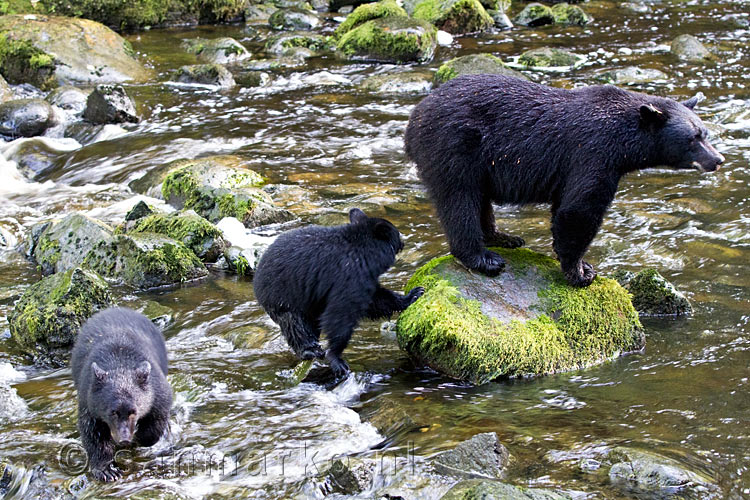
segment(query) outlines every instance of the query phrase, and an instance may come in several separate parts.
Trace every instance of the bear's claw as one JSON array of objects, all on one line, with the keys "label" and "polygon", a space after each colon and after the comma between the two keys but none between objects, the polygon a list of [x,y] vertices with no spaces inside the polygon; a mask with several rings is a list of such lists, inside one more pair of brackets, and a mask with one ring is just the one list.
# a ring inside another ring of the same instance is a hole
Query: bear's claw
[{"label": "bear's claw", "polygon": [[525,240],[520,237],[497,231],[490,235],[485,235],[484,239],[487,246],[494,246],[512,249],[521,247],[525,245]]},{"label": "bear's claw", "polygon": [[485,249],[481,255],[475,259],[476,261],[475,265],[467,265],[470,269],[486,275],[490,277],[494,277],[500,274],[505,268],[505,263],[504,259],[494,252]]},{"label": "bear's claw", "polygon": [[110,463],[101,469],[92,469],[91,473],[95,479],[101,482],[114,482],[122,477],[122,472],[114,463]]}]

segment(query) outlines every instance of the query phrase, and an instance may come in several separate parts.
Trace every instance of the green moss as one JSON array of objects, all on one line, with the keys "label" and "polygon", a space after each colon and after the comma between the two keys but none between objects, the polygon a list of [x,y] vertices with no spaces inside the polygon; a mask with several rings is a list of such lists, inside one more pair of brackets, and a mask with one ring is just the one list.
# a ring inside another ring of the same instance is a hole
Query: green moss
[{"label": "green moss", "polygon": [[43,266],[47,264],[52,266],[59,261],[61,256],[60,251],[60,245],[59,241],[50,239],[46,234],[40,239],[38,250],[39,264]]},{"label": "green moss", "polygon": [[397,62],[424,61],[432,58],[436,42],[436,29],[427,22],[397,17],[389,17],[368,21],[346,33],[341,37],[337,45],[337,49],[346,56],[370,60],[381,60]]},{"label": "green moss", "polygon": [[334,33],[334,39],[338,39],[346,33],[358,26],[370,20],[378,18],[394,16],[399,17],[408,17],[406,11],[393,0],[385,0],[383,1],[363,4],[357,7],[338,27]]},{"label": "green moss", "polygon": [[631,305],[629,295],[613,280],[598,278],[585,289],[568,287],[556,260],[524,249],[513,250],[494,248],[509,262],[509,270],[523,283],[531,276],[538,276],[547,286],[540,289],[537,304],[533,307],[535,315],[525,320],[500,321],[483,313],[480,302],[464,296],[458,286],[441,274],[440,268],[455,261],[451,256],[438,258],[419,269],[408,283],[407,289],[422,285],[426,291],[424,296],[402,313],[398,321],[398,340],[402,348],[423,362],[451,376],[479,384],[501,377],[507,377],[545,374],[587,366],[615,356],[619,353],[639,349],[644,343],[637,314]]},{"label": "green moss", "polygon": [[244,256],[240,255],[235,262],[235,266],[237,274],[241,276],[246,276],[250,275],[252,271],[250,265],[248,261]]},{"label": "green moss", "polygon": [[218,228],[200,216],[193,214],[154,214],[140,219],[136,220],[133,227],[129,232],[134,233],[142,232],[163,234],[184,244],[199,257],[203,257],[208,252],[212,250],[215,252],[219,250],[214,248],[216,242],[222,240],[223,234]]},{"label": "green moss", "polygon": [[167,175],[162,184],[162,194],[165,200],[171,200],[174,196],[183,200],[183,205],[187,205],[189,199],[193,199],[198,188],[198,181],[189,165],[184,167],[176,169]]},{"label": "green moss", "polygon": [[203,266],[197,256],[182,245],[167,244],[148,252],[144,252],[139,255],[136,261],[145,274],[160,275],[166,276],[172,282],[180,283],[186,281],[196,267]]},{"label": "green moss", "polygon": [[416,5],[413,15],[414,19],[421,19],[434,24],[439,28],[454,34],[460,34],[484,31],[494,26],[494,21],[478,0],[425,0]]},{"label": "green moss", "polygon": [[55,67],[55,61],[54,57],[34,47],[30,42],[23,40],[14,40],[3,33],[0,37],[0,73],[10,84],[30,83],[44,90],[52,88],[56,85],[53,75]]},{"label": "green moss", "polygon": [[438,70],[435,75],[435,80],[442,83],[446,82],[458,76],[458,73],[451,66],[447,64],[442,64]]},{"label": "green moss", "polygon": [[635,274],[628,272],[619,272],[612,276],[632,294],[632,301],[635,308],[641,315],[648,316],[675,315],[688,315],[692,313],[692,307],[688,299],[654,269],[647,269]]},{"label": "green moss", "polygon": [[229,217],[234,217],[242,221],[253,212],[257,202],[251,198],[241,197],[228,193],[217,198],[216,200],[220,218]]},{"label": "green moss", "polygon": [[567,24],[584,25],[588,23],[591,19],[580,7],[563,3],[552,5],[551,11],[554,18],[554,22],[557,24]]},{"label": "green moss", "polygon": [[524,52],[518,59],[518,63],[527,67],[554,67],[573,66],[579,63],[581,58],[575,54],[559,49],[545,47]]}]

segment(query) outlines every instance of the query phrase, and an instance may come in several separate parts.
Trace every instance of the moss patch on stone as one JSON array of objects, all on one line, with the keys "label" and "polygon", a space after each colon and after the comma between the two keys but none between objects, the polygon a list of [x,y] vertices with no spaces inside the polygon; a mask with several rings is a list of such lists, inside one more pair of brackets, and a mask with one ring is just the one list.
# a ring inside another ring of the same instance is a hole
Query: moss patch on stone
[{"label": "moss patch on stone", "polygon": [[617,271],[612,277],[631,293],[633,305],[641,316],[679,316],[692,314],[693,310],[689,300],[658,272],[654,269],[646,269],[635,274],[628,271]]},{"label": "moss patch on stone", "polygon": [[484,31],[494,27],[494,21],[478,0],[425,0],[416,5],[413,15],[414,19],[421,19],[431,23],[444,31],[454,34],[463,34]]},{"label": "moss patch on stone", "polygon": [[557,24],[561,24],[584,25],[589,23],[591,19],[580,7],[566,3],[559,3],[552,6],[551,11],[554,18],[554,22]]},{"label": "moss patch on stone", "polygon": [[643,347],[644,338],[638,316],[631,303],[628,293],[614,280],[598,278],[588,288],[580,289],[568,286],[556,260],[526,249],[513,250],[494,248],[508,261],[507,270],[497,278],[487,278],[468,273],[451,255],[435,259],[417,271],[407,285],[407,289],[422,285],[426,291],[424,296],[402,313],[398,321],[398,338],[400,346],[416,359],[449,376],[479,384],[499,378],[547,374],[585,367]]},{"label": "moss patch on stone", "polygon": [[427,22],[399,17],[387,17],[368,21],[346,33],[338,40],[337,50],[347,58],[372,61],[403,63],[413,61],[423,62],[432,59],[436,45],[436,28]]},{"label": "moss patch on stone", "polygon": [[225,246],[223,239],[223,234],[218,228],[202,217],[191,212],[179,214],[153,214],[135,221],[133,226],[128,233],[156,233],[164,235],[181,242],[201,259],[210,262],[215,261],[223,251]]},{"label": "moss patch on stone", "polygon": [[67,351],[72,347],[79,329],[88,318],[98,311],[114,304],[107,285],[99,276],[92,272],[76,268],[65,272],[46,277],[29,288],[18,301],[9,317],[11,337],[19,348],[39,361],[60,366],[66,364]]},{"label": "moss patch on stone", "polygon": [[370,20],[378,18],[395,16],[396,17],[408,17],[406,11],[393,0],[385,0],[383,1],[363,4],[357,7],[337,28],[334,33],[334,39],[338,39],[346,33],[360,25]]},{"label": "moss patch on stone", "polygon": [[11,84],[29,83],[43,90],[47,90],[57,85],[53,77],[55,68],[55,57],[35,47],[29,42],[25,40],[14,40],[5,35],[0,35],[0,74]]},{"label": "moss patch on stone", "polygon": [[469,74],[500,74],[523,79],[527,79],[525,75],[506,67],[504,63],[497,57],[491,54],[481,53],[483,54],[473,54],[452,59],[446,62],[440,66],[434,77],[435,83],[440,84],[444,83],[460,75]]}]

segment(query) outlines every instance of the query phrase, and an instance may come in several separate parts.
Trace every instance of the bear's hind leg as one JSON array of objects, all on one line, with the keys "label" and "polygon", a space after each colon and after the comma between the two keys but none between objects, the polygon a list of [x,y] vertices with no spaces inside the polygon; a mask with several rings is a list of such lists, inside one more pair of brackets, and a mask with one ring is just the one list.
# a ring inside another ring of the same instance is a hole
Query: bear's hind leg
[{"label": "bear's hind leg", "polygon": [[485,246],[496,246],[504,248],[517,248],[525,245],[524,239],[520,237],[511,235],[507,233],[501,232],[497,229],[495,217],[491,200],[486,199],[482,201],[481,216],[481,223],[484,239]]},{"label": "bear's hind leg", "polygon": [[434,201],[451,249],[451,253],[468,268],[482,273],[488,276],[496,276],[505,268],[505,261],[496,253],[485,248],[481,223],[480,188],[476,187],[475,193],[467,194],[468,190],[454,190],[441,197],[436,197]]},{"label": "bear's hind leg", "polygon": [[269,314],[272,318],[280,327],[282,333],[285,339],[294,352],[296,356],[303,360],[322,358],[326,355],[319,343],[319,330],[300,314],[292,312],[277,313]]},{"label": "bear's hind leg", "polygon": [[321,329],[326,333],[328,340],[328,348],[325,355],[334,374],[338,379],[348,374],[350,370],[346,362],[341,356],[350,341],[353,331],[359,320],[364,315],[361,310],[355,304],[335,301],[331,301],[321,316]]},{"label": "bear's hind leg", "polygon": [[395,312],[400,312],[404,310],[415,301],[424,294],[424,288],[420,287],[415,287],[406,295],[399,294],[383,287],[378,286],[366,313],[367,317],[371,319],[388,318]]}]

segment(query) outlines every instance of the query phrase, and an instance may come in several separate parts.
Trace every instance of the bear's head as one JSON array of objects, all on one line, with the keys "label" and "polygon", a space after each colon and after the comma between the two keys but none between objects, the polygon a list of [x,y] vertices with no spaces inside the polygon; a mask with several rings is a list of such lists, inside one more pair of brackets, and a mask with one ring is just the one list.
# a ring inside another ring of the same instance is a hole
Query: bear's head
[{"label": "bear's head", "polygon": [[138,420],[144,416],[150,410],[154,397],[150,382],[151,372],[151,364],[147,361],[143,361],[134,368],[120,367],[110,370],[104,370],[95,361],[91,365],[93,380],[91,397],[92,411],[95,417],[108,425],[112,439],[119,444],[126,444],[133,441]]},{"label": "bear's head", "polygon": [[711,172],[718,169],[724,158],[708,141],[708,132],[702,120],[692,111],[698,100],[694,97],[682,103],[668,99],[656,98],[650,103],[640,106],[640,113],[641,123],[655,135],[655,161],[660,165],[664,165],[680,169],[696,169],[702,172]]},{"label": "bear's head", "polygon": [[375,239],[387,243],[392,249],[395,255],[403,249],[403,243],[399,232],[392,223],[384,219],[379,218],[369,217],[360,209],[356,208],[352,208],[349,213],[350,223],[355,226],[366,229],[368,235],[372,235]]}]

